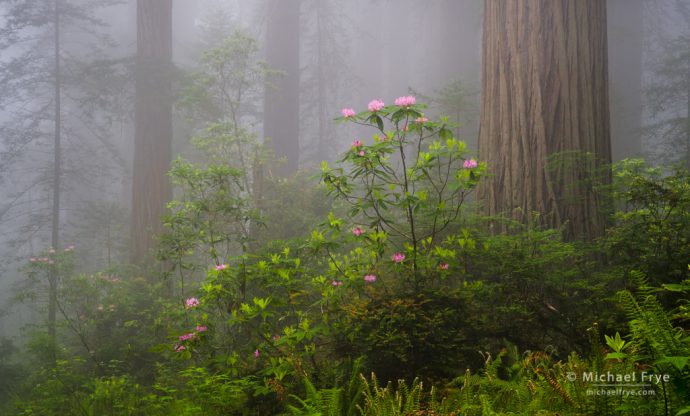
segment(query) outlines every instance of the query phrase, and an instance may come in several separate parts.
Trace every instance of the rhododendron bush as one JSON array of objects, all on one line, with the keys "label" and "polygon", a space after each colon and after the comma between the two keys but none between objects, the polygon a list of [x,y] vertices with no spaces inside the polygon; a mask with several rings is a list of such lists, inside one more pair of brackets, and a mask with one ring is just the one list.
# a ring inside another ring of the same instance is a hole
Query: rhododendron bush
[{"label": "rhododendron bush", "polygon": [[[447,329],[461,327],[462,317],[447,312],[463,300],[453,297],[454,289],[463,286],[463,281],[450,275],[460,270],[455,259],[461,248],[454,234],[461,228],[463,206],[486,168],[467,155],[465,145],[453,137],[446,120],[430,121],[422,114],[424,107],[409,95],[396,100],[397,105],[387,106],[378,99],[368,104],[369,110],[358,113],[348,108],[343,110],[341,120],[371,127],[372,138],[356,138],[335,168],[323,165],[322,180],[338,204],[346,204],[350,209],[337,208],[304,240],[281,244],[274,243],[256,252],[219,260],[211,257],[206,279],[197,296],[185,300],[187,325],[168,346],[173,358],[226,364],[239,377],[258,377],[263,394],[279,395],[300,385],[302,377],[312,378],[363,355],[368,355],[371,368],[381,369],[374,362],[388,356],[409,361],[409,370],[429,374],[452,362],[466,351],[453,347],[464,333]],[[371,328],[371,318],[380,319],[385,310],[391,311],[389,328]],[[432,356],[443,357],[433,369],[423,370]],[[383,337],[388,339],[390,350],[387,354],[379,354]],[[426,352],[416,352],[409,341],[427,346]],[[440,290],[448,292],[440,303],[434,296]],[[465,285],[464,298],[478,287]],[[213,222],[206,222],[206,229],[215,229]]]}]

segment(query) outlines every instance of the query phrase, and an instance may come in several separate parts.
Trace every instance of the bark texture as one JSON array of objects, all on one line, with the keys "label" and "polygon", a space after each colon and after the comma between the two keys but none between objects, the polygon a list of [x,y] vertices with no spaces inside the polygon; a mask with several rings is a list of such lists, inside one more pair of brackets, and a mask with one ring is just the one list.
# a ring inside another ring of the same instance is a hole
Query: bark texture
[{"label": "bark texture", "polygon": [[172,0],[137,0],[137,46],[135,116],[135,136],[132,196],[132,214],[130,238],[130,250],[131,261],[135,264],[144,264],[155,243],[155,236],[162,232],[162,223],[161,218],[171,197],[171,186],[167,176],[172,156],[172,96],[171,92],[172,54]]},{"label": "bark texture", "polygon": [[298,169],[299,159],[299,109],[300,61],[299,32],[300,0],[267,0],[268,23],[266,37],[266,47],[267,63],[270,68],[282,71],[282,75],[278,77],[274,83],[274,88],[267,88],[266,92],[264,121],[264,136],[270,140],[271,146],[277,157],[287,158],[285,163],[271,170],[273,174],[284,176],[292,174]]},{"label": "bark texture", "polygon": [[608,96],[606,5],[605,0],[485,0],[482,95],[479,147],[481,159],[487,162],[492,175],[480,188],[479,197],[487,215],[505,215],[523,222],[531,221],[537,211],[540,223],[552,227],[559,227],[565,224],[566,238],[594,238],[602,233],[606,220],[604,199],[597,191],[597,184],[611,179],[605,167],[611,160]]}]

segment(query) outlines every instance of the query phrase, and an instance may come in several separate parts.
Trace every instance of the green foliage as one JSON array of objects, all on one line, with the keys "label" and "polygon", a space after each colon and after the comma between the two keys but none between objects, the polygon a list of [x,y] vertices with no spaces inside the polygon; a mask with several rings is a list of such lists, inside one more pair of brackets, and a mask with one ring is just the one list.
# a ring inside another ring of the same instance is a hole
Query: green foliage
[{"label": "green foliage", "polygon": [[[618,196],[628,205],[600,246],[562,241],[562,232],[512,224],[511,234],[487,234],[483,222],[470,217],[464,204],[486,167],[467,157],[464,145],[453,137],[446,123],[424,120],[421,105],[391,106],[342,118],[378,129],[371,145],[356,141],[335,168],[323,164],[322,179],[335,204],[302,177],[279,181],[263,178],[265,156],[250,132],[225,119],[209,124],[192,140],[205,158],[200,162],[176,161],[170,173],[178,188],[160,256],[180,273],[179,290],[169,279],[157,285],[112,274],[74,275],[65,270],[59,293],[61,361],[57,367],[37,366],[31,373],[36,388],[14,390],[16,414],[240,415],[245,414],[342,415],[545,415],[683,412],[687,406],[689,363],[687,324],[689,314],[686,247],[685,172],[662,177],[633,165],[618,170]],[[650,387],[655,397],[596,395],[583,374],[624,374],[642,371],[668,375],[672,378]],[[26,268],[39,283],[49,268],[43,257]],[[45,337],[37,337],[26,347],[34,356],[47,355]],[[658,246],[671,236],[680,245],[664,252]],[[630,331],[624,331],[619,310],[627,312]],[[629,290],[613,296],[625,275]],[[269,241],[272,232],[291,239]],[[258,231],[264,217],[272,228]],[[612,336],[599,337],[599,325]],[[374,372],[370,380],[360,375]]]},{"label": "green foliage", "polygon": [[322,389],[317,389],[309,380],[305,380],[306,399],[302,399],[293,395],[292,398],[298,403],[300,407],[288,405],[288,409],[291,415],[298,416],[307,415],[312,416],[316,415],[327,416],[340,416],[342,405],[341,401],[342,389],[338,388]]},{"label": "green foliage", "polygon": [[[462,164],[469,161],[466,154],[466,145],[453,137],[452,131],[442,122],[430,122],[423,117],[422,105],[411,105],[406,107],[388,106],[378,111],[367,111],[343,119],[368,126],[379,130],[373,137],[373,145],[365,145],[359,140],[354,141],[351,149],[340,162],[350,167],[332,169],[325,162],[322,167],[322,179],[331,193],[351,206],[350,216],[358,223],[387,234],[399,244],[405,242],[411,246],[412,264],[416,268],[416,256],[425,250],[430,250],[446,229],[458,219],[463,203],[478,181],[485,168],[483,164],[472,161],[471,167],[464,168]],[[424,240],[428,240],[426,246],[422,247]]]},{"label": "green foliage", "polygon": [[401,416],[419,411],[421,408],[421,403],[423,388],[422,384],[419,380],[415,379],[409,388],[404,380],[399,380],[395,390],[390,382],[384,387],[380,386],[376,376],[372,374],[371,382],[363,378],[364,387],[364,407],[359,409],[363,415]]},{"label": "green foliage", "polygon": [[665,283],[677,283],[690,277],[690,272],[687,267],[690,256],[690,174],[686,169],[677,168],[669,173],[664,173],[661,169],[648,167],[641,160],[626,160],[615,166],[614,173],[615,182],[614,195],[623,205],[614,217],[616,225],[610,229],[606,241],[606,249],[612,259],[627,270],[641,270],[655,287]]},{"label": "green foliage", "polygon": [[[619,292],[619,298],[625,309],[629,319],[631,341],[626,343],[620,340],[616,343],[619,348],[616,352],[625,353],[621,356],[606,357],[612,359],[619,359],[630,365],[648,366],[655,374],[669,375],[670,379],[668,386],[664,385],[663,396],[666,409],[675,407],[676,411],[690,410],[690,333],[687,328],[675,326],[674,322],[682,323],[686,325],[690,316],[687,311],[687,297],[679,307],[667,312],[652,289],[641,276],[637,278],[640,283],[637,296],[627,290]],[[672,290],[690,294],[690,281],[686,280],[682,285],[672,286]]]}]

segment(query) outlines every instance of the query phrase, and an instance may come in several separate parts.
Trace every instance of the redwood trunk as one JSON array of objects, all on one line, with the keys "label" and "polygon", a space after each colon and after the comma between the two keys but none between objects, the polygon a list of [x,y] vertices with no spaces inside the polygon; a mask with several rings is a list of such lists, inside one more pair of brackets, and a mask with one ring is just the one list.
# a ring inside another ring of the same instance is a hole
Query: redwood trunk
[{"label": "redwood trunk", "polygon": [[479,197],[488,215],[504,215],[526,223],[538,213],[541,224],[551,227],[564,226],[567,238],[594,238],[602,233],[606,220],[604,201],[596,186],[611,179],[606,167],[611,158],[609,125],[606,8],[605,0],[485,0],[483,47],[482,109],[479,140],[480,155],[494,175],[481,186]]},{"label": "redwood trunk", "polygon": [[271,146],[277,157],[286,159],[285,163],[272,170],[272,173],[282,176],[290,175],[298,169],[299,157],[299,84],[300,77],[299,70],[299,30],[300,0],[269,0],[267,4],[268,8],[268,22],[266,38],[266,52],[268,66],[283,72],[273,83],[276,88],[267,88],[266,93],[264,121],[264,136],[270,140]]},{"label": "redwood trunk", "polygon": [[162,218],[171,195],[171,186],[167,175],[172,155],[172,102],[170,77],[172,66],[172,0],[139,0],[137,4],[137,55],[135,113],[135,140],[132,194],[132,211],[130,251],[132,263],[141,265],[146,261],[155,243],[155,237],[162,232]]}]

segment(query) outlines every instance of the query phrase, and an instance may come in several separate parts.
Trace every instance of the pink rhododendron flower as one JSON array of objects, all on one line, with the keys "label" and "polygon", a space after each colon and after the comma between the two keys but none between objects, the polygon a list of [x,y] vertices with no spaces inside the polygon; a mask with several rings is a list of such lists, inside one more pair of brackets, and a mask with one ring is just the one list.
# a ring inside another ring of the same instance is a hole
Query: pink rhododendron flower
[{"label": "pink rhododendron flower", "polygon": [[334,280],[331,283],[331,285],[335,287],[342,286],[343,284],[343,282],[342,281]]},{"label": "pink rhododendron flower", "polygon": [[354,234],[356,236],[361,236],[365,232],[362,228],[358,227],[354,227],[356,228],[352,229],[352,234]]},{"label": "pink rhododendron flower", "polygon": [[444,262],[440,262],[438,266],[440,270],[448,270],[449,268],[449,264]]},{"label": "pink rhododendron flower", "polygon": [[346,118],[352,117],[355,116],[356,112],[351,108],[343,108],[341,111],[342,116]]},{"label": "pink rhododendron flower", "polygon": [[220,271],[227,269],[228,265],[226,264],[219,264],[215,266],[215,270]]},{"label": "pink rhododendron flower", "polygon": [[424,117],[418,117],[415,121],[418,123],[423,123],[428,122],[428,118]]},{"label": "pink rhododendron flower", "polygon": [[193,338],[194,338],[195,334],[193,333],[186,333],[188,334],[181,335],[177,338],[181,341],[184,341],[189,340]]},{"label": "pink rhododendron flower", "polygon": [[254,356],[255,358],[259,358],[260,357],[260,353],[258,349],[257,348],[254,352]]},{"label": "pink rhododendron flower", "polygon": [[352,142],[351,147],[354,149],[361,147],[363,144],[361,140],[357,139]]},{"label": "pink rhododendron flower", "polygon": [[199,325],[196,326],[196,331],[199,332],[204,332],[208,330],[207,326]]},{"label": "pink rhododendron flower", "polygon": [[193,308],[199,305],[200,303],[198,299],[194,297],[190,298],[188,298],[185,302],[185,307],[188,308]]},{"label": "pink rhododendron flower", "polygon": [[383,101],[376,99],[369,102],[368,106],[368,110],[372,112],[376,112],[381,110],[385,105]]},{"label": "pink rhododendron flower", "polygon": [[365,152],[364,150],[360,150],[358,153],[358,156],[362,157],[365,156]]},{"label": "pink rhododendron flower", "polygon": [[465,160],[463,164],[463,167],[467,169],[472,169],[477,167],[478,165],[477,161],[473,159],[467,159],[469,160]]},{"label": "pink rhododendron flower", "polygon": [[405,260],[405,256],[403,253],[397,252],[393,254],[391,258],[395,263],[400,263]]},{"label": "pink rhododendron flower", "polygon": [[369,283],[372,283],[376,281],[377,279],[376,275],[372,274],[369,274],[364,276],[364,280]]},{"label": "pink rhododendron flower", "polygon": [[184,345],[179,345],[175,346],[175,348],[176,353],[177,352],[181,352],[187,349],[186,348]]},{"label": "pink rhododendron flower", "polygon": [[408,108],[416,103],[416,98],[413,96],[401,96],[394,101],[395,105]]}]

